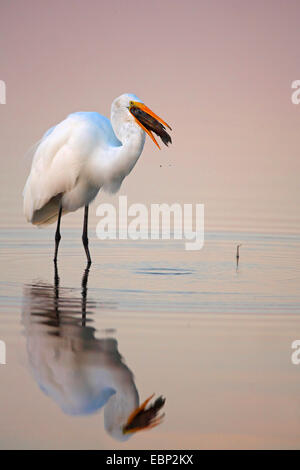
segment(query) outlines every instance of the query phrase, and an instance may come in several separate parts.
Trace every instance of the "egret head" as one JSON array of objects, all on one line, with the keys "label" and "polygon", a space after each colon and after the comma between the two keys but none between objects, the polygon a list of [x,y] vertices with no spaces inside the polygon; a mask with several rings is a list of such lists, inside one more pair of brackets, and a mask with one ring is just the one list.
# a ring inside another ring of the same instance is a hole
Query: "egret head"
[{"label": "egret head", "polygon": [[123,121],[132,121],[144,130],[150,137],[159,149],[160,147],[152,133],[153,132],[160,137],[163,143],[168,146],[168,144],[172,142],[170,135],[166,131],[166,127],[171,130],[171,127],[142,102],[135,94],[123,94],[114,100],[112,107],[112,114],[117,112]]}]

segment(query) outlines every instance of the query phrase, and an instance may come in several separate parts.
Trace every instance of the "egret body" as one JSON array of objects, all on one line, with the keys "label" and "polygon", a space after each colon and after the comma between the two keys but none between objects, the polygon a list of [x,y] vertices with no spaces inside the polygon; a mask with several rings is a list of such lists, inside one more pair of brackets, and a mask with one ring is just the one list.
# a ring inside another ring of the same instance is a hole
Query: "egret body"
[{"label": "egret body", "polygon": [[88,207],[101,189],[113,193],[118,191],[124,178],[130,173],[142,153],[146,132],[159,148],[158,144],[151,131],[159,135],[165,146],[172,142],[166,128],[172,129],[159,117],[146,107],[138,97],[132,94],[124,94],[113,100],[110,120],[96,112],[78,112],[71,114],[64,120],[47,131],[40,141],[34,154],[30,173],[26,182],[24,190],[24,213],[28,221],[39,226],[51,224],[57,221],[54,261],[57,261],[58,246],[61,238],[60,231],[61,216],[69,212],[75,211],[81,207],[85,207],[82,240],[86,253],[88,264],[92,263],[88,246]]}]

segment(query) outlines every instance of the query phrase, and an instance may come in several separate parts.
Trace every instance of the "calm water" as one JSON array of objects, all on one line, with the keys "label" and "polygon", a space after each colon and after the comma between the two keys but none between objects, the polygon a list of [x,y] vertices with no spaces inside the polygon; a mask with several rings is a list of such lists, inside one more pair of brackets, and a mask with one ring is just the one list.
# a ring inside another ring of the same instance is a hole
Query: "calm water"
[{"label": "calm water", "polygon": [[[300,448],[300,367],[291,363],[291,341],[300,338],[300,236],[294,235],[217,232],[206,233],[205,247],[200,252],[187,252],[179,241],[132,242],[100,241],[91,235],[90,244],[93,261],[90,271],[86,271],[80,231],[75,229],[64,229],[57,273],[52,263],[53,229],[37,230],[30,228],[1,229],[0,339],[5,340],[7,351],[7,365],[1,365],[0,409],[1,415],[0,448],[85,448],[108,449],[187,448]],[[126,441],[120,429],[126,423],[131,411],[153,393],[167,399],[159,414],[164,414],[163,422],[154,428],[127,435]],[[236,266],[235,252],[237,243],[241,243],[239,266]]]}]

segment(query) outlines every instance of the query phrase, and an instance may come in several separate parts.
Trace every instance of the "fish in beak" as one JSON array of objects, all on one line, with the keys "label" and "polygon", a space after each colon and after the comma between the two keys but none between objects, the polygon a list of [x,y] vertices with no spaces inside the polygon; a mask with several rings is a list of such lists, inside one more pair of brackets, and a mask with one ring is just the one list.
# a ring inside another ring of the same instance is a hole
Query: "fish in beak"
[{"label": "fish in beak", "polygon": [[165,403],[165,399],[161,396],[155,400],[155,402],[147,408],[146,407],[153,397],[154,394],[147,399],[137,408],[131,413],[126,424],[123,428],[123,433],[125,434],[134,433],[138,431],[143,430],[150,429],[158,425],[162,422],[164,415],[157,416],[159,412]]},{"label": "fish in beak", "polygon": [[150,137],[153,141],[158,147],[160,150],[160,147],[152,133],[153,132],[160,137],[163,143],[167,146],[172,142],[170,135],[166,131],[166,127],[172,130],[171,127],[144,104],[136,101],[131,101],[129,106],[129,110],[135,119],[137,123]]}]

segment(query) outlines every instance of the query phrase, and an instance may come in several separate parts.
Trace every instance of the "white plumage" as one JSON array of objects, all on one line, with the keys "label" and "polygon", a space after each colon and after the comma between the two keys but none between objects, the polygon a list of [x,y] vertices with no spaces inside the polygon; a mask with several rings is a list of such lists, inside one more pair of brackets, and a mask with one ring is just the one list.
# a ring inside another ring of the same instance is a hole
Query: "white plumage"
[{"label": "white plumage", "polygon": [[[90,203],[95,197],[101,187],[108,191],[114,192],[118,190],[125,176],[130,172],[137,160],[143,148],[145,138],[144,133],[135,123],[133,118],[128,112],[129,122],[125,129],[118,129],[119,113],[114,110],[124,99],[124,95],[113,102],[112,113],[115,118],[116,132],[122,138],[126,129],[132,127],[133,142],[126,145],[126,151],[131,154],[127,160],[129,165],[123,164],[124,153],[124,146],[117,138],[110,122],[107,118],[97,113],[84,112],[74,113],[46,133],[42,139],[34,155],[30,174],[27,180],[24,191],[24,210],[27,220],[35,224],[42,224],[52,222],[57,218],[60,199],[62,204],[63,212],[70,212]],[[48,208],[47,204],[56,195],[61,196]],[[139,100],[133,94],[131,99]],[[130,152],[132,146],[136,152]]]},{"label": "white plumage", "polygon": [[27,220],[36,225],[43,225],[52,223],[59,217],[58,228],[59,233],[60,215],[88,205],[94,199],[101,188],[109,192],[116,192],[120,187],[124,178],[131,172],[142,152],[145,140],[145,130],[157,144],[151,133],[151,129],[160,136],[165,144],[171,141],[170,137],[165,131],[164,122],[142,103],[138,97],[132,94],[123,94],[113,101],[111,109],[111,121],[96,112],[79,112],[71,114],[63,121],[46,132],[38,145],[33,158],[31,170],[24,189],[24,212]]}]

